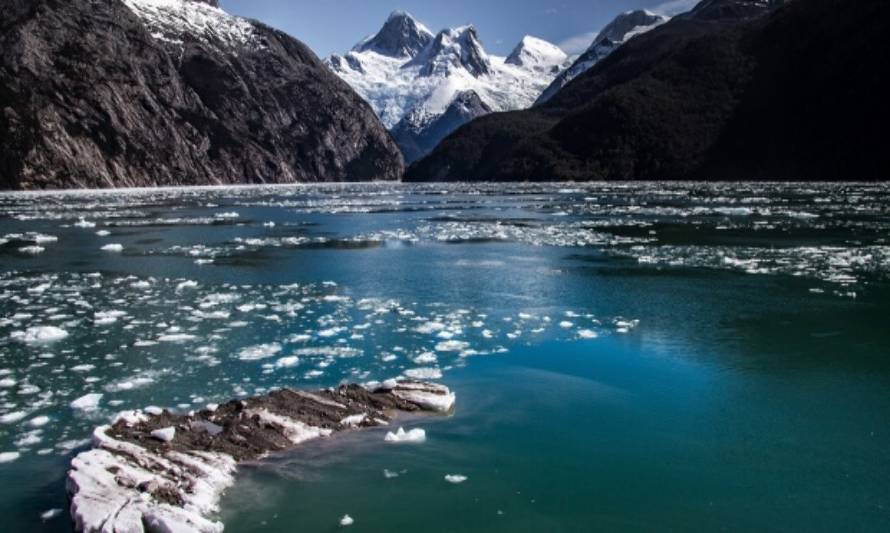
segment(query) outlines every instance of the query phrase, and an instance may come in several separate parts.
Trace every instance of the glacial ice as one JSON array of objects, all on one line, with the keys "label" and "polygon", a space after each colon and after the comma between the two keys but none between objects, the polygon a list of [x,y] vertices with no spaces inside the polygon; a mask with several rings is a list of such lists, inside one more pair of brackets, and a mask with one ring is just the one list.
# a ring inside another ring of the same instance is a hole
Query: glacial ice
[{"label": "glacial ice", "polygon": [[15,331],[9,336],[14,340],[27,344],[46,344],[55,342],[64,339],[69,335],[66,330],[53,326],[37,326],[31,327],[24,331]]},{"label": "glacial ice", "polygon": [[406,432],[401,426],[396,432],[387,432],[384,439],[386,442],[395,443],[421,443],[426,441],[426,431],[420,428],[414,428]]}]

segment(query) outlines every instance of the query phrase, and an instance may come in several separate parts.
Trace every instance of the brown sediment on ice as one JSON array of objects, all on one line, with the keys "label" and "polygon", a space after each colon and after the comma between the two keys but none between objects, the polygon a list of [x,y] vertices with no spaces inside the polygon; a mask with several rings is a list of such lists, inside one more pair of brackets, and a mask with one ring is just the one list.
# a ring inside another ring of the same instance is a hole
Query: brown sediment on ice
[{"label": "brown sediment on ice", "polygon": [[382,384],[348,385],[312,392],[280,390],[261,396],[232,401],[212,408],[186,414],[177,414],[166,411],[133,411],[121,413],[111,425],[96,428],[93,437],[94,448],[75,457],[68,475],[68,491],[71,498],[71,515],[77,531],[135,531],[220,532],[224,524],[210,518],[217,512],[220,495],[233,483],[237,463],[261,458],[270,453],[291,449],[303,442],[351,429],[386,425],[397,413],[428,412],[448,413],[453,407],[455,396],[446,386],[414,381],[389,381]]}]

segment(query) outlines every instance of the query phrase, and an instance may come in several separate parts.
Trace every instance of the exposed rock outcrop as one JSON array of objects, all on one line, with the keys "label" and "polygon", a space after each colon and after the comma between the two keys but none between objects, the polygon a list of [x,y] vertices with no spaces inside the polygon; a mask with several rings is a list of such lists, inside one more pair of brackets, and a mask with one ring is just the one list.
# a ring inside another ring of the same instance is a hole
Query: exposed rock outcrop
[{"label": "exposed rock outcrop", "polygon": [[339,431],[385,425],[399,412],[425,412],[448,413],[453,407],[456,395],[442,385],[411,381],[390,381],[366,386],[350,385],[313,392],[282,390],[263,396],[234,401],[195,413],[181,415],[159,410],[122,412],[111,425],[96,428],[93,437],[94,448],[73,458],[67,484],[71,500],[70,511],[76,530],[88,532],[109,531],[163,531],[217,533],[223,530],[223,523],[213,520],[221,494],[233,484],[236,465],[242,461],[259,459],[270,453],[289,449],[309,440],[325,437]]},{"label": "exposed rock outcrop", "polygon": [[0,189],[23,189],[398,179],[403,169],[401,154],[369,106],[300,42],[260,23],[231,16],[218,8],[216,0],[104,0],[63,2],[55,0],[0,0],[0,161]]}]

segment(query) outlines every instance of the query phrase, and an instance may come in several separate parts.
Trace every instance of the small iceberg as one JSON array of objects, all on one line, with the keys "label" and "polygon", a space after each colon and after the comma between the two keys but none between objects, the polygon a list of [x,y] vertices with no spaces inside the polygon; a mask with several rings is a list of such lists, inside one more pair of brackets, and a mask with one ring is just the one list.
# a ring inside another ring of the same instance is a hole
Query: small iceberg
[{"label": "small iceberg", "polygon": [[69,333],[65,330],[54,326],[36,326],[23,331],[15,331],[10,336],[11,339],[26,344],[46,344],[58,341],[68,337]]},{"label": "small iceberg", "polygon": [[448,474],[443,478],[448,482],[454,484],[459,484],[464,482],[468,479],[467,476],[462,475],[458,474]]},{"label": "small iceberg", "polygon": [[426,441],[426,434],[425,430],[418,428],[410,429],[412,430],[406,432],[401,426],[395,433],[391,432],[387,432],[384,441],[392,443],[422,443]]}]

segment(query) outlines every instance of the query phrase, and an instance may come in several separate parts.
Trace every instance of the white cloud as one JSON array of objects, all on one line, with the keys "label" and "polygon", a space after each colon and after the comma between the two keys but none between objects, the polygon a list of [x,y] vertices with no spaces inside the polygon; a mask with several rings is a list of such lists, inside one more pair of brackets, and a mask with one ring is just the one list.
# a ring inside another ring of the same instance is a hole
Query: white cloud
[{"label": "white cloud", "polygon": [[587,50],[597,35],[599,31],[593,31],[573,36],[566,39],[559,43],[558,46],[569,55],[579,54]]}]

